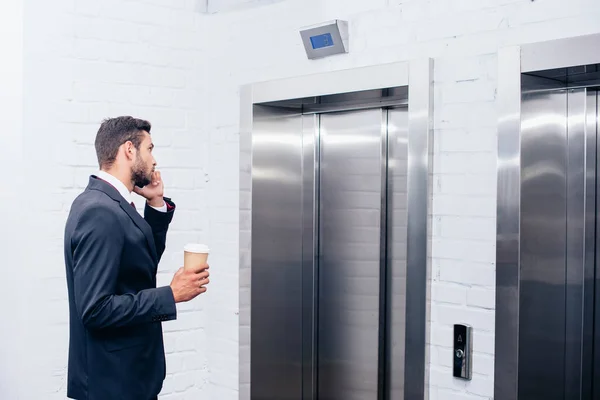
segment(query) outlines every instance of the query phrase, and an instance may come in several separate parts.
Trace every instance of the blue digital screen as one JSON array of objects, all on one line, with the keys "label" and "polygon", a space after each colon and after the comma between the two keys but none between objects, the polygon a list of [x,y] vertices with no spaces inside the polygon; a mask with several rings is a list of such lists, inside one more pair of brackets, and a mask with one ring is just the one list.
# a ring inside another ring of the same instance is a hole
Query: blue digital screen
[{"label": "blue digital screen", "polygon": [[318,49],[333,46],[334,44],[332,36],[329,32],[325,34],[320,35],[316,36],[313,36],[310,38],[313,49]]}]

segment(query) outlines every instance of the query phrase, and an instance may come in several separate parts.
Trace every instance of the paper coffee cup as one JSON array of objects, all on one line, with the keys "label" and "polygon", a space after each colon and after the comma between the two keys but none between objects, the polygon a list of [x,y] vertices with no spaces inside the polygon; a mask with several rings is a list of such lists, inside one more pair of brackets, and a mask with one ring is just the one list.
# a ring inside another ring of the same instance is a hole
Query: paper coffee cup
[{"label": "paper coffee cup", "polygon": [[204,244],[194,243],[190,243],[184,246],[184,269],[189,270],[197,271],[206,263],[210,250],[208,246]]}]

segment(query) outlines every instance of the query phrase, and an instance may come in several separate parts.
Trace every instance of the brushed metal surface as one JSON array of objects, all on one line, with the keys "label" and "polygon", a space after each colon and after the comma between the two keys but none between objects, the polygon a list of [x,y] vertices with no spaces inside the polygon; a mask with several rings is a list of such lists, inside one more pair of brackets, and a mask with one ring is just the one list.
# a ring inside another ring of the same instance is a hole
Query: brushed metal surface
[{"label": "brushed metal surface", "polygon": [[519,398],[577,399],[588,400],[597,394],[594,374],[598,358],[595,349],[594,309],[598,312],[594,304],[596,235],[597,215],[596,209],[597,161],[597,94],[587,89],[570,89],[551,92],[530,92],[523,96],[522,152],[521,249],[520,313],[519,330]]},{"label": "brushed metal surface", "polygon": [[319,246],[318,381],[318,398],[348,400],[376,399],[378,389],[378,332],[379,298],[381,177],[381,110],[370,110],[320,115],[320,194],[319,219],[320,231]]},{"label": "brushed metal surface", "polygon": [[302,115],[302,146],[303,150],[302,171],[302,302],[302,350],[303,354],[302,379],[302,399],[316,399],[317,393],[317,369],[315,363],[318,349],[316,332],[318,313],[318,230],[318,212],[319,208],[318,197],[318,187],[319,165],[318,161],[319,153],[319,127],[317,115]]},{"label": "brushed metal surface", "polygon": [[565,391],[565,300],[566,253],[567,165],[567,97],[564,90],[552,93],[536,93],[523,95],[522,105],[521,144],[521,213],[519,323],[519,367],[518,398],[564,399]]},{"label": "brushed metal surface", "polygon": [[[288,130],[299,133],[302,128],[291,120],[300,110],[278,110],[261,107],[259,103],[278,102],[285,103],[314,96],[333,95],[328,99],[336,103],[335,97],[354,92],[361,96],[363,91],[381,90],[387,96],[397,97],[393,93],[408,92],[409,70],[412,90],[417,94],[425,90],[425,95],[411,97],[429,103],[423,107],[417,104],[413,109],[419,119],[424,118],[428,123],[412,125],[426,127],[429,145],[432,110],[432,61],[427,59],[337,71],[251,84],[242,88],[240,122],[241,131],[240,148],[240,399],[310,398],[310,386],[318,376],[310,366],[300,367],[298,361],[318,348],[292,345],[287,349],[282,347],[298,340],[297,332],[301,332],[300,343],[306,346],[309,328],[297,319],[306,320],[306,288],[310,286],[304,273],[311,270],[310,262],[299,260],[309,248],[310,237],[306,201],[310,196],[306,172],[308,142],[298,141]],[[410,310],[413,306],[417,322],[405,328],[412,330],[405,342],[413,344],[413,357],[405,357],[405,365],[416,369],[416,388],[424,389],[427,354],[426,337],[419,319],[420,307],[425,304],[424,322],[428,320],[428,266],[425,262],[425,274],[415,274],[416,281],[408,281],[418,301],[406,305]],[[353,196],[339,199],[339,207],[364,207],[374,201],[381,205],[381,193],[369,194],[354,192]],[[407,237],[420,238],[426,243],[428,228],[426,223],[412,234],[407,227]],[[347,171],[356,173],[374,165],[367,162],[363,165],[346,164]],[[303,246],[293,249],[286,244],[291,242],[290,238],[299,238]],[[416,153],[412,155],[429,166],[430,156]],[[302,211],[284,215],[280,206]],[[274,249],[274,255],[257,254],[257,250]],[[358,221],[372,220],[372,215],[357,215]],[[392,105],[383,97],[375,107]],[[393,198],[399,204],[408,200],[400,195]],[[276,304],[284,292],[287,297],[284,304]],[[387,287],[392,293],[396,290],[392,280]],[[389,339],[393,343],[394,329],[390,326]],[[426,245],[413,251],[426,253]],[[313,382],[308,384],[304,379],[312,374]],[[348,232],[339,232],[342,237],[352,237]],[[388,273],[395,274],[392,260]],[[391,385],[402,380],[392,376]],[[423,135],[422,130],[411,130],[416,135]],[[303,227],[299,234],[291,227]],[[399,304],[387,308],[393,310],[401,308]],[[399,245],[397,254],[407,250]],[[269,333],[266,328],[269,322],[273,325]],[[281,282],[283,287],[268,287]],[[380,169],[382,164],[376,161],[375,168]],[[386,371],[394,368],[392,360]],[[420,200],[427,205],[427,196]],[[313,307],[319,308],[315,297]],[[424,186],[431,185],[426,178]],[[287,195],[290,202],[282,201]],[[294,281],[295,287],[286,286]],[[394,225],[388,218],[385,223]],[[375,219],[381,221],[381,213]],[[305,384],[299,383],[298,375]],[[424,399],[428,393],[421,393]]]},{"label": "brushed metal surface", "polygon": [[565,399],[582,399],[582,370],[583,326],[583,297],[585,265],[585,216],[586,194],[586,104],[587,98],[585,89],[567,90],[567,181],[566,240],[565,314]]},{"label": "brushed metal surface", "polygon": [[[595,185],[596,189],[595,210],[596,217],[595,236],[594,240],[595,246],[596,267],[595,276],[595,285],[594,314],[595,318],[594,323],[594,333],[593,360],[594,364],[593,373],[593,388],[592,399],[600,398],[600,365],[597,364],[600,362],[600,275],[598,269],[598,260],[600,260],[600,225],[598,222],[598,212],[600,209],[600,180],[598,176],[598,166],[596,163],[596,180]],[[596,155],[600,154],[600,140],[598,140],[598,134],[600,130],[600,99],[596,99],[596,120],[594,121],[592,116],[589,116],[588,127],[592,130],[594,123],[596,126]]]},{"label": "brushed metal surface", "polygon": [[584,182],[585,186],[584,221],[584,273],[583,306],[582,358],[581,365],[582,374],[581,381],[582,399],[591,399],[597,382],[594,378],[594,366],[595,360],[600,358],[594,358],[594,298],[596,259],[596,204],[597,158],[597,138],[598,100],[596,91],[586,90],[585,124],[585,155],[584,159],[585,169]]},{"label": "brushed metal surface", "polygon": [[380,178],[381,182],[380,201],[380,234],[379,247],[380,251],[379,260],[379,305],[378,338],[378,385],[377,400],[386,400],[389,389],[389,365],[390,361],[389,352],[389,312],[388,308],[389,304],[388,291],[389,283],[388,268],[388,230],[389,226],[388,221],[389,216],[388,211],[388,113],[386,109],[381,109],[380,140]]},{"label": "brushed metal surface", "polygon": [[[499,125],[498,240],[496,354],[495,398],[504,399],[515,398],[574,399],[587,400],[596,395],[597,347],[595,321],[598,317],[594,296],[598,296],[595,278],[597,207],[597,94],[588,88],[564,88],[564,82],[531,75],[524,82],[523,90],[511,90],[511,103],[506,86],[500,93],[500,102],[508,109],[515,106],[514,93],[522,93],[521,111],[506,112]],[[514,207],[508,207],[509,190],[504,190],[502,174],[518,166],[520,173],[519,195]],[[502,237],[500,226],[517,217],[519,224],[516,234]],[[501,291],[501,285],[515,289],[519,306],[514,310],[514,305]],[[513,150],[513,156],[503,161],[503,146],[520,143],[519,153]],[[510,256],[510,267],[516,259],[520,268],[506,268],[499,255]],[[513,344],[511,333],[518,333],[518,350],[513,354],[509,345]],[[519,129],[515,131],[505,130],[520,115]],[[505,246],[510,236],[518,238],[520,246]],[[519,363],[509,369],[510,354],[517,356]],[[516,371],[518,382],[512,382]],[[514,72],[499,77],[514,76]]]},{"label": "brushed metal surface", "polygon": [[433,62],[428,59],[411,62],[410,67],[408,125],[408,166],[407,189],[408,193],[407,232],[407,260],[405,360],[404,381],[405,399],[421,399],[426,398],[427,375],[426,362],[429,358],[427,344],[429,335],[430,307],[430,269],[428,243],[430,228],[428,213],[431,191],[430,168],[431,162],[433,114]]},{"label": "brushed metal surface", "polygon": [[500,50],[498,54],[498,111],[499,115],[498,132],[497,197],[496,277],[495,342],[494,389],[494,400],[513,400],[517,399],[518,375],[518,333],[519,311],[519,252],[520,218],[519,210],[521,194],[521,86],[520,53],[519,47],[508,47]]},{"label": "brushed metal surface", "polygon": [[302,117],[279,109],[254,106],[252,176],[251,313],[251,399],[256,400],[297,400],[302,394],[302,233]]},{"label": "brushed metal surface", "polygon": [[[592,386],[597,397],[594,383],[600,379],[594,362],[600,358],[594,324],[600,315],[594,304],[600,294],[595,284],[596,218],[597,103],[595,94],[587,94],[587,100],[571,95],[567,103],[567,92],[563,90],[564,104],[553,109],[540,104],[532,108],[529,117],[521,114],[521,94],[528,100],[559,96],[557,88],[583,89],[597,86],[597,81],[553,77],[548,74],[578,72],[600,61],[597,34],[500,49],[499,56],[498,102],[499,108],[498,155],[496,314],[495,399],[502,400],[521,398],[561,398],[589,399]],[[537,129],[538,141],[526,143],[525,129]],[[558,143],[558,131],[564,130],[565,143]],[[550,142],[542,132],[545,128],[549,132]],[[564,128],[559,125],[561,111]],[[525,150],[531,153],[525,161]]]},{"label": "brushed metal surface", "polygon": [[600,34],[595,34],[578,36],[576,37],[557,39],[543,42],[523,44],[521,52],[522,54],[522,72],[528,72],[575,66],[594,64],[600,63]]},{"label": "brushed metal surface", "polygon": [[398,62],[371,66],[312,74],[257,83],[253,85],[253,102],[258,103],[269,102],[314,96],[323,96],[343,93],[377,89],[393,88],[407,85],[409,80],[409,62]]},{"label": "brushed metal surface", "polygon": [[[405,350],[406,302],[406,267],[407,245],[407,210],[408,194],[407,190],[408,168],[408,110],[396,108],[388,111],[388,127],[387,213],[387,307],[387,345],[387,389],[389,393],[388,399],[399,400],[404,398]],[[411,368],[410,364],[405,368]]]},{"label": "brushed metal surface", "polygon": [[[596,222],[594,242],[595,246],[595,264],[596,269],[594,283],[595,284],[594,291],[595,296],[594,300],[594,323],[593,334],[594,338],[593,351],[593,362],[594,364],[592,378],[592,399],[596,399],[600,398],[600,360],[600,274],[598,270],[598,260],[600,260],[600,224],[598,220],[598,210],[600,210],[600,180],[598,176],[598,154],[600,154],[600,141],[597,134],[600,133],[600,99],[596,91],[596,100],[589,99],[588,108],[588,132],[593,131],[595,125],[596,135],[596,181],[594,182],[596,190],[595,213]],[[593,113],[594,105],[596,115],[594,119]]]}]

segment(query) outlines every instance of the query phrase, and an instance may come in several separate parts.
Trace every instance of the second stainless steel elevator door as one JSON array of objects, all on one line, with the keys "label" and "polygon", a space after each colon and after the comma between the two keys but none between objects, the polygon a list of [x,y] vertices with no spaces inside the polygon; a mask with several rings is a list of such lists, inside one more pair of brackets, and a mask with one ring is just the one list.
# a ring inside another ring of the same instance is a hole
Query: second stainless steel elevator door
[{"label": "second stainless steel elevator door", "polygon": [[594,307],[594,298],[595,252],[599,249],[595,246],[597,179],[597,93],[586,89],[567,90],[539,90],[523,94],[522,105],[520,281],[519,294],[519,320],[518,397],[522,399],[590,400],[597,397],[592,395],[594,383],[592,374],[600,366],[594,358]]}]

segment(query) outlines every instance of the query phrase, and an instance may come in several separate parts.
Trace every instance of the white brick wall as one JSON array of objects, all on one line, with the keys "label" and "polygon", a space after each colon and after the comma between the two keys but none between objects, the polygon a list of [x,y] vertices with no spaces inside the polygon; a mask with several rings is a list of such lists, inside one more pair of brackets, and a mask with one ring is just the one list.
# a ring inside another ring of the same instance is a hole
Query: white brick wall
[{"label": "white brick wall", "polygon": [[15,233],[20,233],[21,209],[15,206],[19,200],[19,186],[21,179],[22,118],[23,48],[23,8],[20,0],[7,0],[0,3],[0,47],[3,59],[0,76],[0,124],[2,131],[0,135],[0,167],[3,177],[0,186],[0,209],[5,211],[1,214],[0,247],[0,280],[3,288],[0,292],[0,306],[3,316],[3,322],[0,326],[0,398],[18,398],[18,391],[22,384],[24,375],[19,355],[22,348],[20,327],[22,323],[22,314],[21,307],[25,296],[21,289],[24,276],[18,273],[23,267],[22,261],[21,241]]},{"label": "white brick wall", "polygon": [[[88,174],[96,168],[92,140],[101,118],[126,113],[151,119],[157,155],[168,189],[180,207],[169,236],[167,251],[159,269],[160,283],[168,283],[174,270],[181,264],[181,246],[189,240],[207,241],[213,250],[210,291],[197,301],[182,306],[179,321],[165,324],[169,371],[163,392],[165,399],[230,399],[247,398],[247,366],[238,381],[238,270],[239,86],[245,83],[422,57],[435,57],[435,127],[432,259],[431,399],[490,399],[493,394],[493,368],[495,221],[496,51],[499,46],[599,32],[600,3],[596,0],[571,0],[566,8],[563,0],[291,0],[251,4],[231,12],[201,14],[198,0],[24,0],[24,19],[19,19],[18,0],[4,0],[0,5],[0,29],[3,52],[0,99],[3,132],[0,136],[0,162],[5,172],[0,207],[16,207],[31,219],[22,218],[17,212],[3,213],[2,256],[2,281],[15,290],[2,292],[2,304],[16,305],[2,315],[16,321],[0,334],[0,398],[13,398],[19,388],[23,399],[64,399],[65,393],[67,333],[67,309],[62,252],[62,231],[70,202],[85,186]],[[298,28],[336,18],[350,21],[351,54],[317,61],[307,61],[299,37]],[[467,383],[452,381],[449,350],[452,324],[459,320],[474,324],[474,380]],[[24,240],[35,245],[37,250],[18,251]],[[20,82],[24,82],[24,101],[20,110]],[[24,20],[23,45],[18,35]],[[19,360],[28,370],[19,371]]]},{"label": "white brick wall", "polygon": [[269,5],[278,2],[285,1],[287,0],[199,0],[197,9],[203,12],[208,13],[212,13],[225,12],[233,10],[242,10],[251,7]]},{"label": "white brick wall", "polygon": [[[40,251],[26,254],[21,274],[26,285],[23,291],[24,322],[13,325],[25,342],[19,351],[27,371],[14,374],[25,378],[0,386],[0,398],[16,398],[7,394],[18,387],[24,399],[64,399],[68,340],[68,312],[62,245],[64,223],[72,200],[86,186],[89,174],[97,168],[93,142],[100,121],[105,117],[127,114],[148,118],[153,124],[153,137],[157,146],[155,154],[166,182],[166,191],[177,203],[179,208],[168,237],[167,250],[159,268],[159,284],[168,284],[174,272],[182,263],[182,245],[189,241],[207,241],[213,250],[210,290],[195,301],[179,306],[179,320],[164,324],[168,369],[162,397],[166,399],[197,398],[201,395],[209,398],[236,399],[237,382],[237,243],[237,168],[236,135],[231,123],[212,130],[205,110],[208,94],[205,85],[203,46],[207,39],[193,1],[60,0],[55,2],[29,0],[25,2],[24,80],[24,112],[23,143],[27,190],[22,192],[28,216],[36,216],[29,227],[21,227],[20,234],[40,246]],[[0,363],[3,382],[9,371]],[[4,339],[0,349],[9,350]],[[10,149],[2,146],[2,156]]]}]

